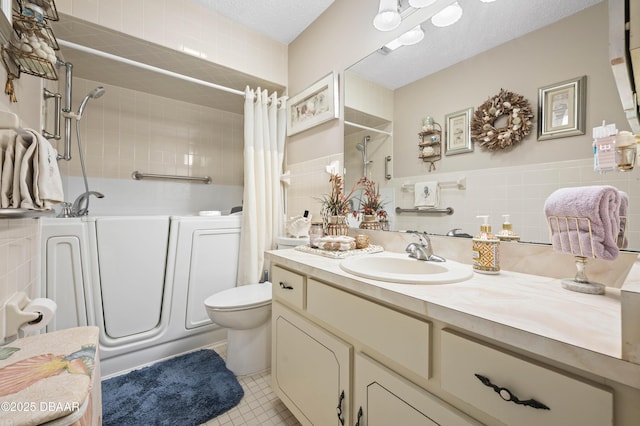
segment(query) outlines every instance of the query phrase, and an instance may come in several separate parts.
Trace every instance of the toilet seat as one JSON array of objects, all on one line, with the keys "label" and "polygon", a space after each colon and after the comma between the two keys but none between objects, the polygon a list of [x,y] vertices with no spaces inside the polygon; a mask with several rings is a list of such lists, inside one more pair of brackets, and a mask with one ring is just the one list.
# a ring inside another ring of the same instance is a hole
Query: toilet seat
[{"label": "toilet seat", "polygon": [[207,309],[218,311],[230,311],[255,308],[271,304],[272,296],[272,287],[270,282],[266,282],[261,284],[254,284],[244,285],[224,290],[208,297],[204,302]]}]

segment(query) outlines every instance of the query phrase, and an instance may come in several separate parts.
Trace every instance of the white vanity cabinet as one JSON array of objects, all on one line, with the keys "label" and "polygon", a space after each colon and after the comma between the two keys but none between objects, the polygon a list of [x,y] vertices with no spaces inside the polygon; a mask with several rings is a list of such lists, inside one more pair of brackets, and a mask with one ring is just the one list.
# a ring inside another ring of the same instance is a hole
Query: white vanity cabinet
[{"label": "white vanity cabinet", "polygon": [[[317,280],[275,265],[272,267],[273,293],[272,322],[272,381],[275,392],[302,424],[319,426],[332,425],[384,426],[393,425],[475,425],[479,424],[438,398],[394,372],[380,362],[385,362],[419,380],[428,381],[430,363],[429,348],[431,327],[429,323],[340,290]],[[351,403],[354,397],[358,403]]]},{"label": "white vanity cabinet", "polygon": [[[423,425],[556,426],[640,426],[640,365],[620,359],[615,340],[605,330],[615,335],[619,312],[615,290],[608,290],[606,298],[564,292],[551,278],[505,271],[498,277],[479,275],[466,282],[449,286],[416,286],[361,279],[342,271],[337,260],[291,250],[269,252],[273,279],[274,327],[272,376],[276,393],[303,424],[353,426]],[[545,304],[571,312],[571,318],[543,308]],[[343,415],[344,425],[336,417],[337,406]]]},{"label": "white vanity cabinet", "polygon": [[328,333],[274,300],[272,310],[273,338],[272,371],[272,379],[276,393],[298,419],[301,423],[311,425],[336,425],[351,424],[349,420],[349,401],[352,346]]},{"label": "white vanity cabinet", "polygon": [[355,356],[354,393],[355,425],[360,426],[419,425],[431,426],[444,425],[468,426],[481,424],[448,405],[433,395],[390,370],[366,355],[358,352]]}]

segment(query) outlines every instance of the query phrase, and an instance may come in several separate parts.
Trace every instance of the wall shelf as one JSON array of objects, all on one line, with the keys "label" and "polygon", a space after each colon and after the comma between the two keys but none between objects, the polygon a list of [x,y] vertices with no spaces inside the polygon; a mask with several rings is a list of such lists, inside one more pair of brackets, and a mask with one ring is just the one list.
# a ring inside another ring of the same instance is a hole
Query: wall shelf
[{"label": "wall shelf", "polygon": [[419,151],[418,158],[422,159],[422,161],[429,163],[429,172],[434,171],[435,169],[435,162],[441,160],[442,134],[441,126],[437,123],[434,123],[432,130],[423,131],[418,134],[418,147]]}]

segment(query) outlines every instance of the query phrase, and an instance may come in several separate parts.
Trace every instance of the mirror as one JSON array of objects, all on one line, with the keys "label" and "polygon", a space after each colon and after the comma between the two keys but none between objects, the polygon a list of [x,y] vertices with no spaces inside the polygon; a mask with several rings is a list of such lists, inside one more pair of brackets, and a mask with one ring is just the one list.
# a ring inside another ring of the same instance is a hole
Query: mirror
[{"label": "mirror", "polygon": [[[429,22],[422,23],[426,38],[415,46],[404,46],[390,52],[377,51],[345,70],[344,81],[345,126],[344,151],[346,188],[365,173],[364,142],[368,135],[366,175],[380,185],[393,230],[415,229],[435,234],[445,234],[456,227],[473,236],[479,229],[478,215],[488,215],[494,232],[499,231],[504,220],[502,215],[508,214],[515,230],[524,242],[549,243],[549,227],[543,212],[544,201],[558,187],[610,184],[628,193],[632,209],[637,201],[638,171],[599,173],[593,171],[592,127],[614,122],[619,130],[630,130],[621,106],[609,62],[608,39],[608,2],[597,0],[518,2],[498,0],[492,3],[459,0],[465,12],[460,21],[448,28],[436,28]],[[445,116],[471,108],[475,109],[503,88],[518,93],[528,100],[534,113],[533,131],[519,144],[504,150],[490,151],[475,144],[473,151],[454,155],[446,149]],[[585,135],[537,141],[537,115],[539,88],[587,75]],[[443,128],[442,157],[433,170],[419,158],[418,138],[423,118],[432,116]],[[453,214],[394,213],[396,208],[414,209],[414,183],[436,181],[441,184],[439,208],[453,208]],[[629,250],[640,251],[640,220],[631,214],[626,235]],[[392,156],[392,179],[386,181],[384,157]]]},{"label": "mirror", "polygon": [[2,12],[0,15],[0,44],[3,45],[9,41],[13,30],[11,22],[12,20],[12,0],[0,0],[0,8]]}]

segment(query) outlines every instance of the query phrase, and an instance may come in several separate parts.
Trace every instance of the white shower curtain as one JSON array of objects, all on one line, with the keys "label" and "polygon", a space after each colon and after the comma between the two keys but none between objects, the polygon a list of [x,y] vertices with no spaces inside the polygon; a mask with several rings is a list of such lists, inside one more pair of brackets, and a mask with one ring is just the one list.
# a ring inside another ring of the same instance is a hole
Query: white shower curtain
[{"label": "white shower curtain", "polygon": [[266,90],[252,90],[248,86],[245,90],[244,119],[244,177],[243,212],[238,271],[238,285],[257,283],[262,276],[264,268],[264,251],[276,248],[276,239],[283,231],[284,214],[282,200],[280,177],[283,169],[286,118],[285,101],[279,107],[277,94],[273,93],[269,96]]}]

